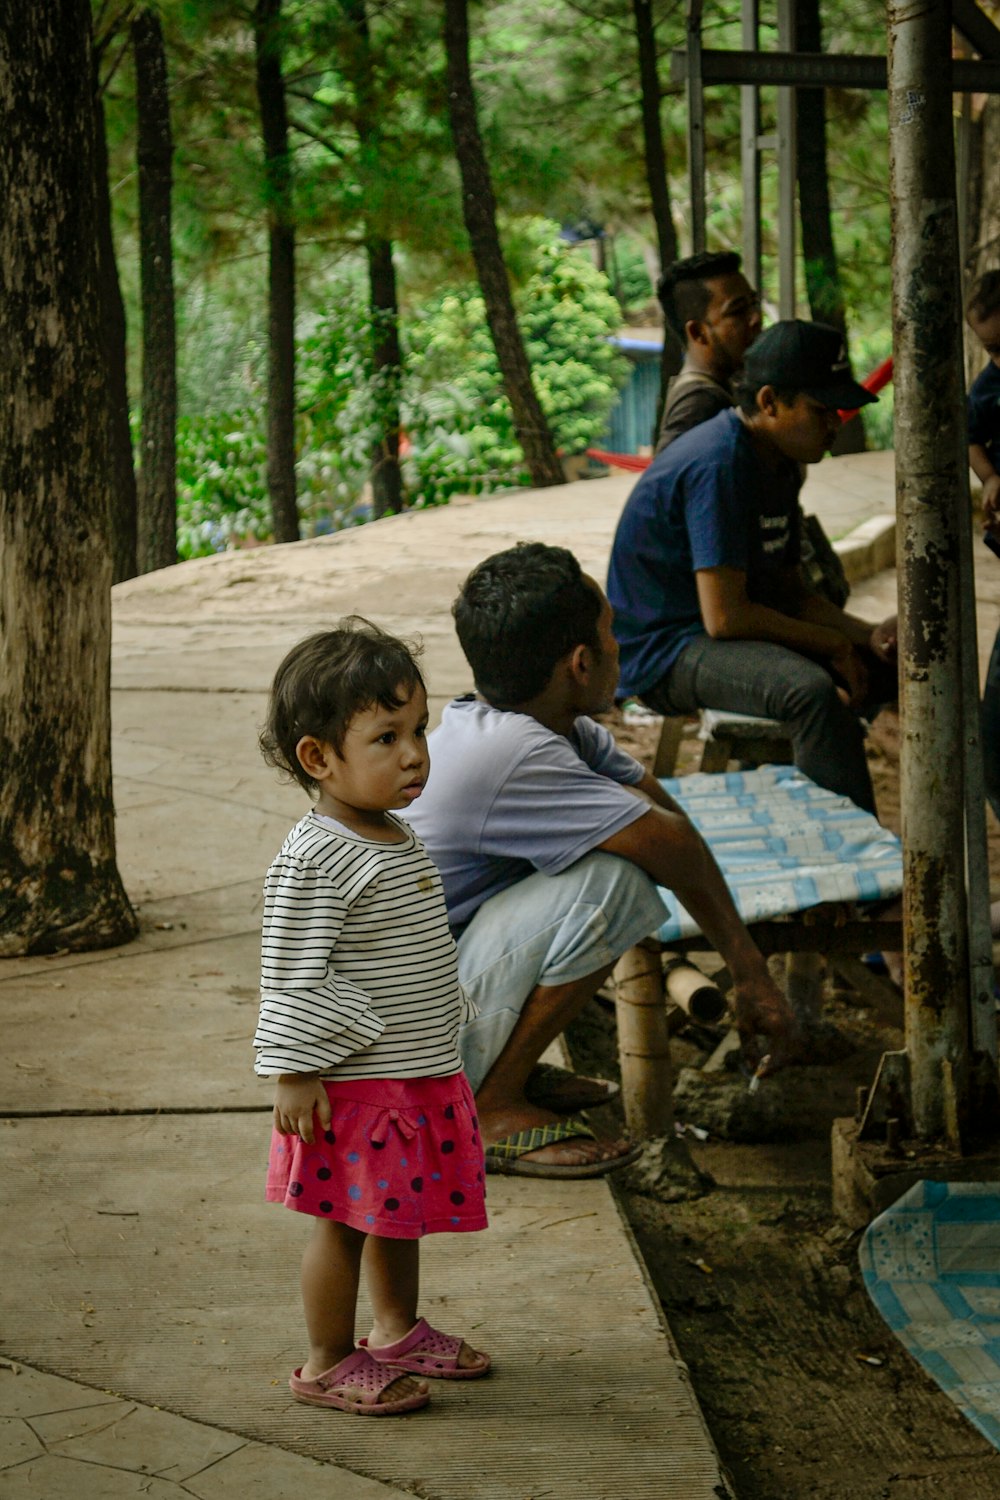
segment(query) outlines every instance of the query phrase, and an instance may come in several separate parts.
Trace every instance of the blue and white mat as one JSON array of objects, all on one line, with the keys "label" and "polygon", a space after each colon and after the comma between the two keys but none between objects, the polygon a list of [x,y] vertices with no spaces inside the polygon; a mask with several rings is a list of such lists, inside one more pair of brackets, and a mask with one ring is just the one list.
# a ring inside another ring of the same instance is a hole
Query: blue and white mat
[{"label": "blue and white mat", "polygon": [[866,1229],[858,1253],[868,1294],[896,1337],[987,1439],[1000,1449],[1000,1183],[950,1184],[922,1180]]},{"label": "blue and white mat", "polygon": [[[902,889],[902,859],[899,839],[847,799],[817,786],[794,767],[767,765],[746,773],[698,774],[664,780],[662,784],[690,816],[707,841],[722,870],[741,916],[748,923],[794,913],[825,902],[880,900],[898,895]],[[660,889],[670,914],[657,936],[666,943],[698,933],[698,927],[670,891]]]}]

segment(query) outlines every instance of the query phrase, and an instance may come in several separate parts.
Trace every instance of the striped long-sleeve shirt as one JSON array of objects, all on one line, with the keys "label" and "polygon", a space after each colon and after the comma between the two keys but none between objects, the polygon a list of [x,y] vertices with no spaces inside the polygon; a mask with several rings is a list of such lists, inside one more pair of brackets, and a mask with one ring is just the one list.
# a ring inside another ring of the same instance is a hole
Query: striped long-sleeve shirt
[{"label": "striped long-sleeve shirt", "polygon": [[456,1041],[459,1025],[473,1014],[458,982],[455,943],[450,935],[440,876],[417,838],[403,822],[392,819],[404,841],[390,844],[363,838],[312,812],[293,828],[267,873],[264,892],[260,1015],[254,1039],[258,1075],[320,1071],[340,1078],[449,1076],[462,1068]]}]

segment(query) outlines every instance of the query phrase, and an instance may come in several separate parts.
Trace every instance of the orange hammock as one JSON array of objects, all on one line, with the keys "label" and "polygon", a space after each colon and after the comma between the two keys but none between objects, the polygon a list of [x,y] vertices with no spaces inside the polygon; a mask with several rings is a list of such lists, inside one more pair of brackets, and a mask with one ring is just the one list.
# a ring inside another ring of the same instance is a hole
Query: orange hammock
[{"label": "orange hammock", "polygon": [[[644,471],[652,461],[652,457],[632,454],[618,454],[595,448],[588,448],[586,452],[588,457],[600,463],[626,471],[637,472]],[[891,355],[860,383],[874,395],[883,388],[893,379],[893,360]],[[857,410],[840,412],[842,422],[847,422],[857,415]]]}]

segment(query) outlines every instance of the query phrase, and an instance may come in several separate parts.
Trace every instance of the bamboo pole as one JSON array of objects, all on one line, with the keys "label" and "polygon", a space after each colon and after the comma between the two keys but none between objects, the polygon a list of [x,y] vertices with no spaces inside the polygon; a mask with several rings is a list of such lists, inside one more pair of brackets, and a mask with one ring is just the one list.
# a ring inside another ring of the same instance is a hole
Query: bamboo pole
[{"label": "bamboo pole", "polygon": [[659,951],[638,944],[623,955],[614,969],[617,1026],[623,1103],[629,1132],[636,1139],[673,1135],[672,1081],[662,965]]}]

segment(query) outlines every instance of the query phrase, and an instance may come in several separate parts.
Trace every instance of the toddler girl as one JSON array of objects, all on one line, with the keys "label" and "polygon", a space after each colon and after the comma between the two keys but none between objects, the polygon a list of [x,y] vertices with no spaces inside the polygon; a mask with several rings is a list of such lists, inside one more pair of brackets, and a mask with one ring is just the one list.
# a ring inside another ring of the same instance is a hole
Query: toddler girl
[{"label": "toddler girl", "polygon": [[[290,831],[265,882],[260,1017],[254,1041],[257,1074],[277,1077],[266,1198],[316,1218],[303,1258],[301,1280],[310,1353],[289,1381],[295,1398],[305,1403],[372,1415],[408,1412],[428,1404],[426,1377],[469,1379],[487,1374],[491,1360],[417,1318],[419,1237],[431,1232],[485,1228],[483,1158],[474,1105],[457,1048],[458,1025],[468,1017],[438,873],[409,827],[392,814],[418,798],[428,775],[426,690],[414,657],[403,643],[356,616],[293,647],[276,673],[260,744],[267,762],[293,775],[315,799],[315,808]],[[374,1317],[370,1334],[355,1347],[355,1312],[362,1259]]]}]

